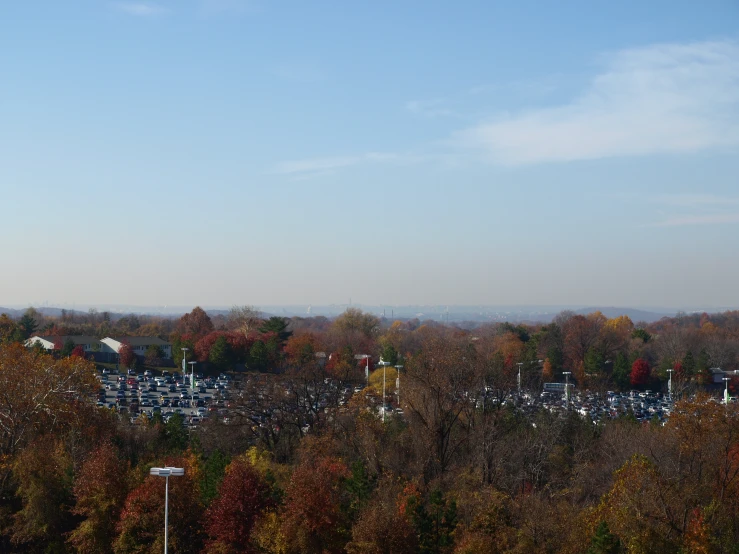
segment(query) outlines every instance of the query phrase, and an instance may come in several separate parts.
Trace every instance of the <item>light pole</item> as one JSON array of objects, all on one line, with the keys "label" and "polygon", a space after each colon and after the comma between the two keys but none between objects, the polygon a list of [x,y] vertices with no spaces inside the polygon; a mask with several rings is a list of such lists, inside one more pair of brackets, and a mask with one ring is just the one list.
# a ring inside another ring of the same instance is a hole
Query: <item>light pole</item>
[{"label": "light pole", "polygon": [[191,366],[191,370],[190,389],[194,389],[195,384],[194,373],[194,367],[197,362],[198,361],[192,361],[187,363]]},{"label": "light pole", "polygon": [[395,366],[397,372],[396,383],[396,389],[397,403],[399,409],[400,407],[400,371],[403,367],[404,366],[400,364]]},{"label": "light pole", "polygon": [[724,401],[725,405],[728,405],[729,401],[728,383],[731,379],[727,377],[723,377],[722,379],[725,383]]},{"label": "light pole", "polygon": [[566,378],[566,386],[565,390],[566,406],[568,410],[569,408],[569,375],[571,375],[571,372],[563,372]]},{"label": "light pole", "polygon": [[168,480],[170,476],[184,476],[184,468],[176,468],[172,467],[158,468],[154,467],[150,469],[150,475],[156,476],[165,477],[165,531],[164,550],[164,554],[167,554],[168,540]]},{"label": "light pole", "polygon": [[517,385],[519,395],[520,395],[521,389],[521,368],[524,362],[520,362],[515,365],[518,365]]},{"label": "light pole", "polygon": [[668,397],[671,402],[672,400],[672,374],[674,370],[675,369],[667,369],[668,375],[669,373],[668,386]]},{"label": "light pole", "polygon": [[186,353],[189,349],[184,347],[180,349],[183,351],[183,355],[182,368],[184,376],[186,377]]},{"label": "light pole", "polygon": [[386,368],[390,363],[384,361],[380,356],[379,364],[383,366],[383,386],[382,409],[382,420],[384,424],[385,422],[386,402],[385,397],[386,399]]}]

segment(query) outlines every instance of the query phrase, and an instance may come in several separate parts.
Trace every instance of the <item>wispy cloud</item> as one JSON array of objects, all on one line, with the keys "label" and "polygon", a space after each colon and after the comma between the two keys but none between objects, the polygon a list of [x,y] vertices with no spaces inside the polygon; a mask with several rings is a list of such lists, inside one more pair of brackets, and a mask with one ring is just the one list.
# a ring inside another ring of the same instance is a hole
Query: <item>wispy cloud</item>
[{"label": "wispy cloud", "polygon": [[238,14],[253,13],[259,11],[259,7],[256,0],[200,0],[200,7],[202,12],[206,14]]},{"label": "wispy cloud", "polygon": [[739,223],[739,213],[737,209],[739,205],[739,196],[731,196],[701,193],[695,194],[687,193],[657,195],[647,199],[661,207],[658,213],[659,219],[645,226],[652,227],[668,227]]},{"label": "wispy cloud", "polygon": [[281,162],[275,166],[271,172],[277,174],[312,176],[327,174],[345,168],[362,164],[393,163],[403,164],[414,163],[421,160],[420,156],[409,154],[400,155],[395,153],[377,152],[370,152],[359,155],[335,157],[314,158]]},{"label": "wispy cloud", "polygon": [[654,202],[665,205],[672,206],[693,208],[698,207],[720,207],[730,205],[739,205],[739,196],[733,197],[711,194],[688,194],[680,193],[678,194],[668,194],[658,195],[653,198]]},{"label": "wispy cloud", "polygon": [[672,227],[681,226],[704,225],[718,224],[739,223],[739,213],[715,213],[713,214],[692,215],[672,216],[662,221],[653,223],[651,226],[656,227]]},{"label": "wispy cloud", "polygon": [[739,144],[739,45],[732,41],[687,44],[666,44],[622,51],[604,58],[604,68],[580,95],[564,105],[534,109],[518,114],[502,116],[454,134],[452,142],[456,145],[481,151],[486,158],[496,163],[514,165],[654,154],[686,153]]},{"label": "wispy cloud", "polygon": [[437,117],[455,115],[455,112],[447,107],[444,99],[440,98],[428,100],[413,100],[406,102],[405,108],[415,115],[432,118]]},{"label": "wispy cloud", "polygon": [[169,12],[168,9],[156,4],[139,2],[117,2],[112,5],[118,10],[133,16],[144,17],[150,17],[164,14]]}]

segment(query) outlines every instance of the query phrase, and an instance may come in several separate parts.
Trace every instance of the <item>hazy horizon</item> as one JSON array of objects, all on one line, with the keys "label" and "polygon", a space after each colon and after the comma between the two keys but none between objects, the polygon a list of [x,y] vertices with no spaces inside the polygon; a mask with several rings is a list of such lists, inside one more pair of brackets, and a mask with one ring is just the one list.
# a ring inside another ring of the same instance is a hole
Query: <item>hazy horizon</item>
[{"label": "hazy horizon", "polygon": [[446,4],[379,2],[349,7],[339,2],[296,3],[229,0],[61,2],[8,2],[0,8],[0,187],[4,199],[0,207],[0,306],[28,304],[177,306],[292,305],[473,305],[675,306],[739,306],[739,33],[739,6],[730,0],[627,2],[598,5],[586,1]]}]

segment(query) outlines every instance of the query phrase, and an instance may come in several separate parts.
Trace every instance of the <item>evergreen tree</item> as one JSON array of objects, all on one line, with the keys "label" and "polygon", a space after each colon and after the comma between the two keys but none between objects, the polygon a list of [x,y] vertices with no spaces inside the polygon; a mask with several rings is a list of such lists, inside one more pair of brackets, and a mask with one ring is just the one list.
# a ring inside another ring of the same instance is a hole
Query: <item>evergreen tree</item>
[{"label": "evergreen tree", "polygon": [[249,364],[248,362],[249,369],[259,371],[265,371],[267,367],[269,359],[266,345],[262,341],[258,340],[252,346],[249,353]]},{"label": "evergreen tree", "polygon": [[622,389],[627,389],[630,385],[629,376],[630,378],[631,365],[628,358],[624,353],[620,352],[617,355],[614,362],[613,377],[614,382]]},{"label": "evergreen tree", "polygon": [[620,541],[617,537],[610,533],[609,527],[605,521],[601,521],[598,526],[592,540],[591,545],[586,554],[620,554],[623,550]]},{"label": "evergreen tree", "polygon": [[75,342],[71,339],[67,339],[64,343],[60,352],[61,357],[69,357],[72,353],[75,347]]},{"label": "evergreen tree", "polygon": [[208,358],[208,361],[216,367],[220,371],[224,371],[228,369],[231,359],[231,358],[229,345],[224,335],[220,335],[216,340],[211,348]]},{"label": "evergreen tree", "polygon": [[18,323],[18,326],[21,332],[22,339],[26,340],[32,336],[36,331],[38,327],[38,324],[29,311],[27,311],[21,318]]}]

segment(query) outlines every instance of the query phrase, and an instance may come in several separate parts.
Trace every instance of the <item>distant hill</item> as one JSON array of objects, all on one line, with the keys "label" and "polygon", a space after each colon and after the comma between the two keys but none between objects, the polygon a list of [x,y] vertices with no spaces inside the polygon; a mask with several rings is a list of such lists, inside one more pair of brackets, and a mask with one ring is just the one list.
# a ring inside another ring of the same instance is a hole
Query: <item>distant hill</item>
[{"label": "distant hill", "polygon": [[643,321],[649,323],[658,321],[664,317],[674,317],[677,312],[669,312],[661,313],[642,310],[631,308],[605,307],[591,307],[578,310],[574,313],[585,315],[599,310],[605,316],[610,319],[624,315],[628,316],[634,323]]}]

